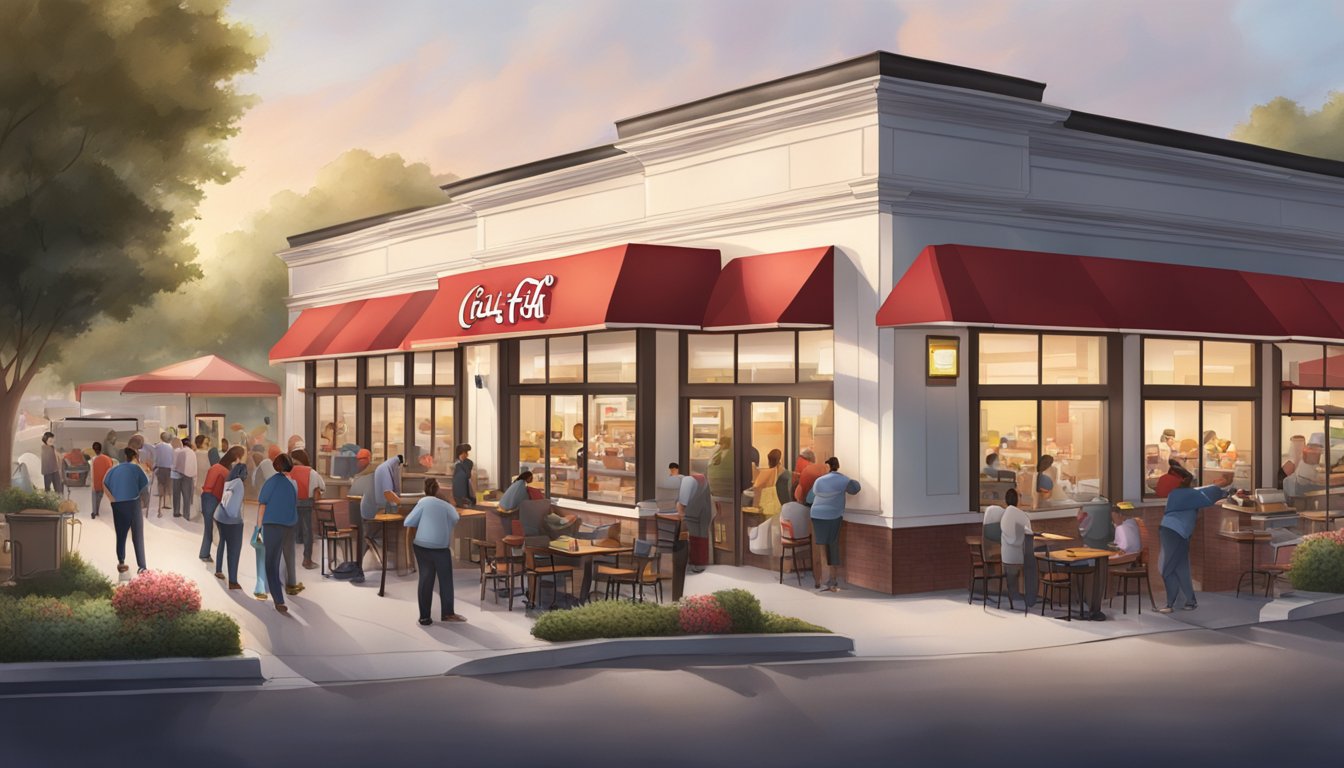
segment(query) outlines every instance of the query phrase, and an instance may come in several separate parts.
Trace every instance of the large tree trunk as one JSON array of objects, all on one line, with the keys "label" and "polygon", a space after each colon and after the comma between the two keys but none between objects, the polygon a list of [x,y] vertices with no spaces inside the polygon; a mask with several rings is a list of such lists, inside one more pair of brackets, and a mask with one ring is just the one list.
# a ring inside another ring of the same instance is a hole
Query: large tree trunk
[{"label": "large tree trunk", "polygon": [[6,489],[10,487],[13,470],[13,454],[15,434],[14,429],[15,419],[18,407],[23,395],[23,390],[17,389],[9,390],[0,389],[0,489]]}]

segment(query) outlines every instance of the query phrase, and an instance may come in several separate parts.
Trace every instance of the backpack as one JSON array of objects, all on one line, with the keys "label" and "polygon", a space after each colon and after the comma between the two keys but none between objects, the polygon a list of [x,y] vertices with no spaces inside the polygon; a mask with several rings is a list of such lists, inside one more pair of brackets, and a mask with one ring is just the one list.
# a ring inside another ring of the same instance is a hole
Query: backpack
[{"label": "backpack", "polygon": [[340,564],[333,568],[331,574],[332,578],[339,580],[350,580],[360,582],[364,581],[364,575],[362,569],[359,564],[352,561],[347,561]]}]

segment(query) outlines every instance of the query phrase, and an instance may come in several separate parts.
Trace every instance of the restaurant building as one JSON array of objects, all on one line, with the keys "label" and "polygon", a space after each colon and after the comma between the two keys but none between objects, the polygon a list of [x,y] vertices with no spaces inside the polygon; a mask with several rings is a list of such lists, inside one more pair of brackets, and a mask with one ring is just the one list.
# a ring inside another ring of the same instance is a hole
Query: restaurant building
[{"label": "restaurant building", "polygon": [[[763,520],[744,491],[775,448],[791,470],[805,448],[821,460],[834,454],[864,490],[850,498],[843,538],[850,582],[893,594],[966,585],[965,537],[1008,486],[1025,491],[1037,528],[1069,525],[1080,503],[1096,496],[1143,501],[1173,455],[1204,479],[1226,470],[1244,488],[1282,486],[1328,508],[1335,460],[1344,458],[1344,336],[1344,164],[1073,111],[1044,103],[1042,83],[886,53],[875,54],[618,122],[614,143],[450,183],[442,205],[375,217],[293,237],[281,257],[289,268],[291,329],[270,353],[286,370],[286,433],[303,435],[325,473],[341,445],[367,446],[376,460],[402,452],[411,470],[448,473],[455,442],[471,443],[481,488],[498,488],[526,466],[556,504],[591,519],[636,518],[635,501],[653,497],[669,460],[708,474],[718,505],[712,540],[717,563],[772,566],[746,549],[747,532]],[[1052,498],[1033,498],[1041,455],[1051,455]],[[989,452],[1001,458],[993,477],[982,471]]]}]

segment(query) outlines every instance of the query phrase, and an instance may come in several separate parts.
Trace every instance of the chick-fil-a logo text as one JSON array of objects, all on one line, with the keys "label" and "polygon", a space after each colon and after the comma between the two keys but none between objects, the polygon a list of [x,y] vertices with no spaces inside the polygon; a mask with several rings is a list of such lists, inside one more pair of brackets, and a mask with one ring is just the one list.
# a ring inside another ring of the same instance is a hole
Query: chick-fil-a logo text
[{"label": "chick-fil-a logo text", "polygon": [[498,324],[514,324],[526,320],[543,320],[547,313],[546,301],[549,289],[555,285],[556,278],[549,274],[539,278],[528,277],[521,280],[512,292],[499,291],[492,294],[487,293],[483,285],[477,285],[466,293],[460,306],[458,317],[460,328],[469,329],[478,321],[492,319]]}]

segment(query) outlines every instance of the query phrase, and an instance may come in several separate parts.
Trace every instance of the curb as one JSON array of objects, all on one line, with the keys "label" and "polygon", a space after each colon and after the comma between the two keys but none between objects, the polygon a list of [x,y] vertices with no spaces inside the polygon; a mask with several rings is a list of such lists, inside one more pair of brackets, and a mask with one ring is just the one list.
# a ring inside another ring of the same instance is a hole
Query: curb
[{"label": "curb", "polygon": [[0,664],[0,685],[43,683],[68,683],[140,680],[205,680],[260,684],[265,681],[261,668],[261,659],[255,652],[244,650],[243,655],[218,658],[178,658],[135,660],[58,662],[25,662]]},{"label": "curb", "polygon": [[465,662],[448,671],[447,675],[474,676],[547,669],[636,657],[740,655],[762,656],[779,655],[830,658],[854,655],[854,640],[846,636],[833,634],[787,634],[704,635],[684,637],[658,637],[603,639],[565,643],[556,646],[497,655]]},{"label": "curb", "polygon": [[1268,602],[1261,610],[1259,617],[1260,622],[1317,618],[1324,616],[1344,613],[1344,595],[1314,592],[1295,591],[1286,595],[1282,595]]}]

